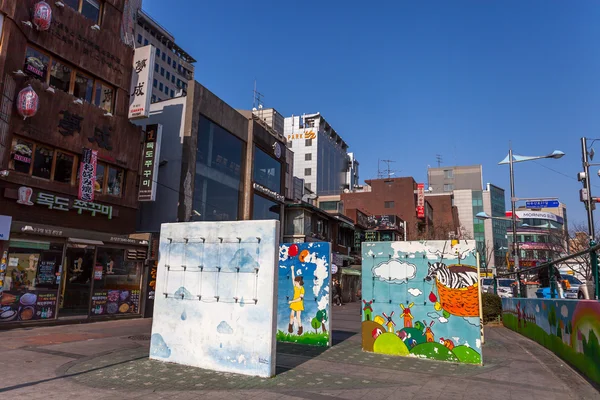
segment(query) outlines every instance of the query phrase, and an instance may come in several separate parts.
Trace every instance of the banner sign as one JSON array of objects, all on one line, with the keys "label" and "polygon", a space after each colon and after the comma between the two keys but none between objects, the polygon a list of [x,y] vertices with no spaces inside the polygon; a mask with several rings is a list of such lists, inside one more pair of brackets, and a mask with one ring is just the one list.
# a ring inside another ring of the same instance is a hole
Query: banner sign
[{"label": "banner sign", "polygon": [[418,185],[417,183],[417,213],[418,218],[424,218],[425,216],[425,211],[424,190],[424,185],[423,183],[419,183]]},{"label": "banner sign", "polygon": [[140,187],[138,195],[138,201],[156,201],[156,192],[158,173],[161,140],[162,134],[162,125],[158,124],[153,124],[146,127],[145,139],[142,152],[141,178],[140,183]]},{"label": "banner sign", "polygon": [[155,59],[155,51],[153,45],[149,45],[135,49],[132,74],[128,119],[136,119],[147,118],[149,114],[154,69]]},{"label": "banner sign", "polygon": [[83,151],[80,167],[79,188],[78,198],[83,201],[88,202],[93,202],[95,190],[97,162],[97,151],[86,148]]}]

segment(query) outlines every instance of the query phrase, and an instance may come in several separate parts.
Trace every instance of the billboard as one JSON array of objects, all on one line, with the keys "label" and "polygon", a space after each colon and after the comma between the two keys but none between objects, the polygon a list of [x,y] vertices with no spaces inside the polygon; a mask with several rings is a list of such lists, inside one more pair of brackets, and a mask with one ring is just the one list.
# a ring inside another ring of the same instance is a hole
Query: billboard
[{"label": "billboard", "polygon": [[129,110],[128,119],[136,119],[147,118],[149,114],[154,69],[155,59],[155,51],[153,45],[149,45],[135,49],[134,55],[130,95]]},{"label": "billboard", "polygon": [[424,218],[425,216],[425,210],[424,189],[424,185],[423,183],[419,183],[418,185],[417,183],[417,214],[418,218]]},{"label": "billboard", "polygon": [[155,124],[146,126],[145,139],[142,152],[142,163],[140,171],[141,176],[140,185],[138,196],[138,201],[155,201],[156,199],[157,180],[159,161],[162,132],[162,125],[158,124]]}]

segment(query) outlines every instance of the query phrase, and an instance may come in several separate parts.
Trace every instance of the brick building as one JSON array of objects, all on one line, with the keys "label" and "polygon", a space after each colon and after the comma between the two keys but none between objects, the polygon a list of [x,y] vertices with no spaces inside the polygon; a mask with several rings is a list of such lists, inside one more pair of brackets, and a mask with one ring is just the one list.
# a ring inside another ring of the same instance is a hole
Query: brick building
[{"label": "brick building", "polygon": [[[51,2],[52,19],[48,30],[37,30],[31,22],[36,1],[0,1],[0,213],[11,218],[9,240],[0,240],[0,255],[5,264],[0,270],[0,288],[3,303],[11,307],[10,316],[0,322],[2,326],[18,321],[49,320],[64,316],[83,318],[139,314],[142,279],[148,242],[134,236],[138,201],[138,172],[142,149],[142,130],[129,122],[128,113],[134,49],[124,43],[125,37],[132,34],[133,20],[130,1],[124,0]],[[24,120],[17,112],[17,93],[29,86],[40,96],[37,114]],[[82,197],[79,172],[85,155],[96,169],[88,181],[87,198]],[[12,300],[27,298],[27,313]],[[115,292],[122,305],[114,301]]]}]

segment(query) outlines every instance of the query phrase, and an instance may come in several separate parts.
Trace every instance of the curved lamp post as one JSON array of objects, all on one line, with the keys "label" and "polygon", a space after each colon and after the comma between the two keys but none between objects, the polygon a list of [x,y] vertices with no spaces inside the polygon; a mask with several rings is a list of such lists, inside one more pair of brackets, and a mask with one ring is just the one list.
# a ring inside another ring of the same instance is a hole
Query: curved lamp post
[{"label": "curved lamp post", "polygon": [[[522,156],[513,154],[512,148],[510,148],[507,157],[498,163],[500,165],[509,164],[510,178],[511,204],[511,209],[512,213],[511,217],[513,236],[513,249],[515,270],[518,274],[519,268],[519,256],[516,250],[517,241],[516,232],[517,228],[516,217],[516,204],[517,198],[515,197],[514,178],[514,171],[513,164],[519,162],[531,161],[541,159],[557,159],[562,158],[565,154],[563,151],[556,150],[547,155],[539,156]],[[520,289],[521,289],[520,276],[517,274],[517,281]]]}]

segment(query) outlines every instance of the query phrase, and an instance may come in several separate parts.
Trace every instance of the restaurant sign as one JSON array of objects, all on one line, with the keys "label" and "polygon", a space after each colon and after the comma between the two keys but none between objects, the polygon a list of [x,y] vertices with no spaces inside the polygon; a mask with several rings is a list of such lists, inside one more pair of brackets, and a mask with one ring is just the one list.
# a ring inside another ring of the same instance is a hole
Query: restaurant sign
[{"label": "restaurant sign", "polygon": [[419,183],[418,185],[417,183],[417,213],[418,218],[424,218],[425,216],[425,212],[424,191],[424,185],[423,183]]},{"label": "restaurant sign", "polygon": [[147,118],[149,114],[152,87],[155,59],[155,52],[152,44],[135,49],[134,55],[129,106],[129,119],[136,119]]},{"label": "restaurant sign", "polygon": [[80,168],[80,172],[79,181],[80,181],[79,188],[78,198],[83,201],[88,202],[93,202],[95,189],[97,161],[97,151],[86,148],[83,151]]},{"label": "restaurant sign", "polygon": [[162,132],[162,125],[158,124],[153,124],[146,127],[145,139],[143,147],[142,155],[141,176],[140,187],[138,195],[138,201],[156,201],[157,180],[159,161]]},{"label": "restaurant sign", "polygon": [[265,187],[255,182],[254,181],[253,186],[254,190],[256,190],[274,199],[279,202],[283,203],[285,199],[284,196]]},{"label": "restaurant sign", "polygon": [[41,192],[37,192],[35,198],[33,188],[23,186],[18,189],[18,194],[17,203],[23,205],[32,206],[35,204],[48,207],[48,209],[67,212],[75,208],[80,215],[84,212],[90,212],[92,216],[96,216],[96,214],[105,215],[110,219],[112,219],[113,213],[113,207],[107,205],[96,203],[83,201],[78,199],[71,200],[70,198],[58,196],[52,194]]}]

